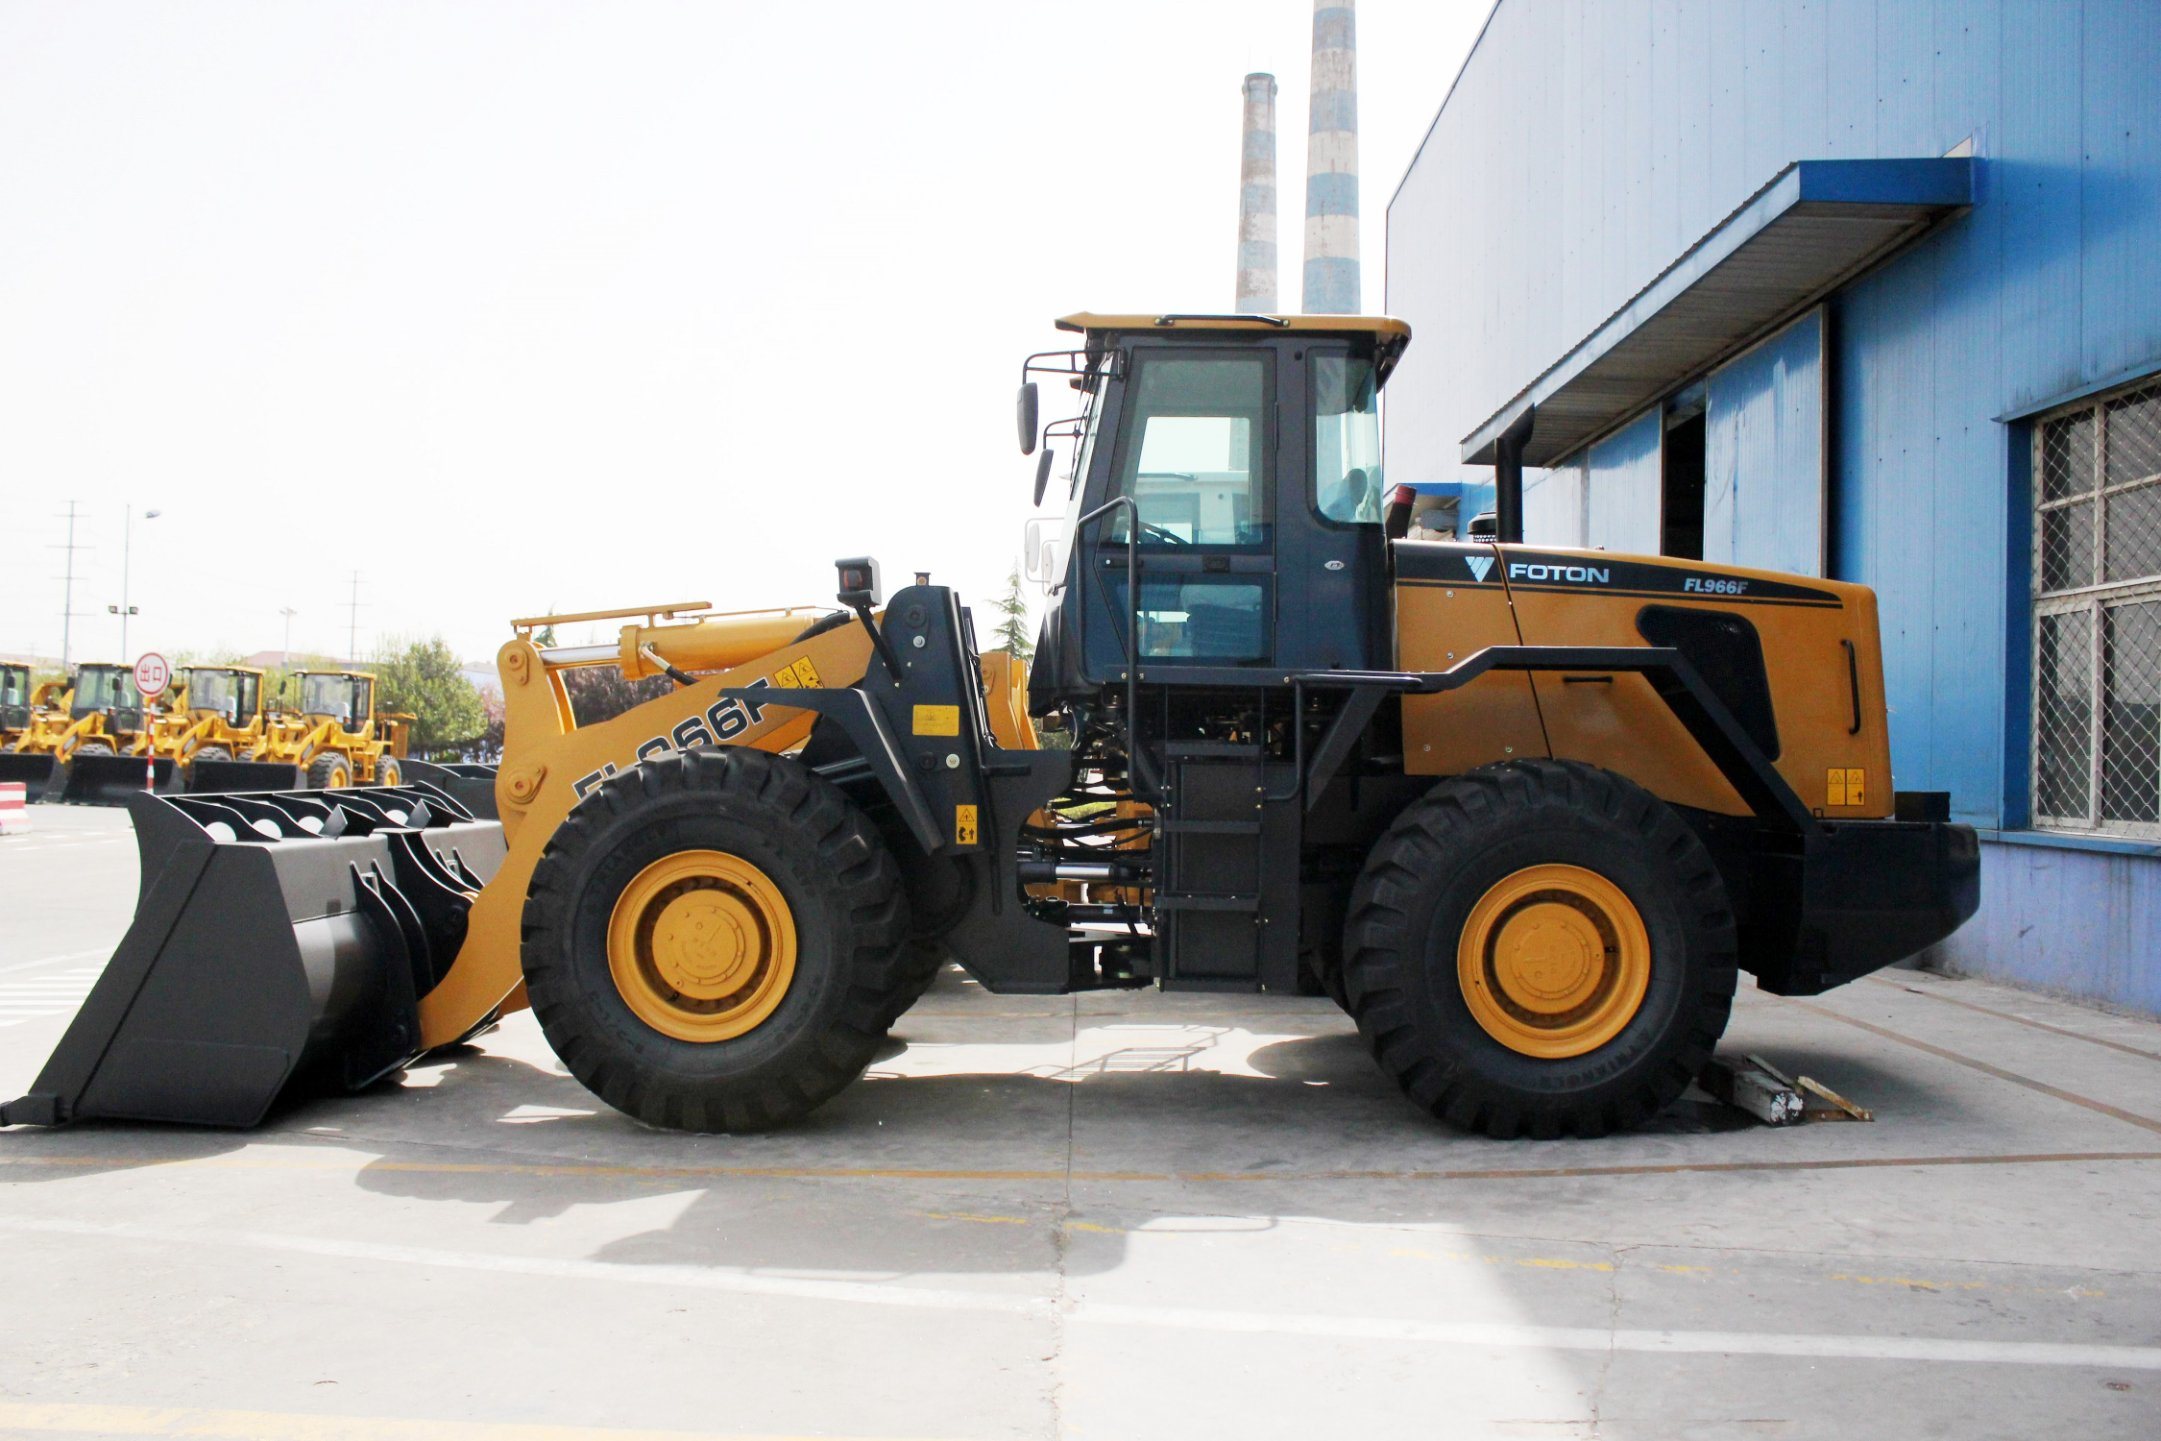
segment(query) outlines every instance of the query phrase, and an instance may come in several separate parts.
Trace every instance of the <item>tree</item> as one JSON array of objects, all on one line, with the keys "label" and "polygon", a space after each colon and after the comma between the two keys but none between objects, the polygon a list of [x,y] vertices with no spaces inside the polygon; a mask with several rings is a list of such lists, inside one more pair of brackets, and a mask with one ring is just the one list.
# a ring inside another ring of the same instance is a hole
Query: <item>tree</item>
[{"label": "tree", "polygon": [[994,637],[1009,656],[1024,660],[1032,657],[1033,645],[1028,606],[1023,590],[1019,566],[1016,562],[1009,574],[1004,594],[992,603],[991,610],[1000,618],[993,631]]},{"label": "tree", "polygon": [[634,682],[626,679],[616,664],[568,669],[562,673],[575,721],[582,727],[614,718],[635,706],[669,693],[677,688],[667,676],[650,676]]},{"label": "tree", "polygon": [[376,703],[378,711],[411,713],[414,717],[411,733],[411,747],[422,755],[439,753],[477,741],[486,730],[486,717],[478,691],[463,673],[463,664],[439,635],[420,639],[396,639],[381,648],[368,668],[376,675]]}]

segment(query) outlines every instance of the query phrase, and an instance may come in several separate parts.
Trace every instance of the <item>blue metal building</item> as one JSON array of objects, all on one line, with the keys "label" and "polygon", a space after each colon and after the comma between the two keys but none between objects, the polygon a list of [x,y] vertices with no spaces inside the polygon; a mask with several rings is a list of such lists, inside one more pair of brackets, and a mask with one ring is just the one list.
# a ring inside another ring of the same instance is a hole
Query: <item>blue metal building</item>
[{"label": "blue metal building", "polygon": [[1897,787],[1951,792],[1955,815],[1984,831],[1983,911],[1933,958],[1946,967],[2161,1013],[2161,9],[2148,0],[1500,0],[1387,210],[1387,305],[1417,336],[1389,391],[1386,416],[1390,481],[1491,483],[1495,441],[1529,412],[1523,520],[1527,540],[1677,554],[1862,580],[1880,593]]}]

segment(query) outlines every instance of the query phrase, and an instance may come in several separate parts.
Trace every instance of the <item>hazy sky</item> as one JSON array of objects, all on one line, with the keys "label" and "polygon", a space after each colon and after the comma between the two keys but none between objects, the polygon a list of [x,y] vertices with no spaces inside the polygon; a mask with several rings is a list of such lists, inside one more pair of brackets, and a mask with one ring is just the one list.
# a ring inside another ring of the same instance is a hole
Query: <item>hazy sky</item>
[{"label": "hazy sky", "polygon": [[[290,605],[294,648],[344,652],[350,574],[360,572],[359,648],[396,634],[442,632],[466,656],[491,657],[512,615],[701,598],[729,608],[830,600],[834,557],[872,552],[892,582],[921,567],[978,603],[994,595],[1020,547],[1032,468],[1013,442],[1012,394],[1023,354],[1060,344],[1050,320],[1073,310],[1228,309],[1234,285],[1241,76],[1252,68],[1277,73],[1283,304],[1295,304],[1302,214],[1309,0],[886,3],[83,3],[0,0],[0,650],[59,651],[65,501],[79,499],[76,659],[117,651],[123,505],[164,511],[134,528],[132,649],[275,649]],[[1359,7],[1365,305],[1380,307],[1384,206],[1488,11],[1488,0],[1362,0]]]}]

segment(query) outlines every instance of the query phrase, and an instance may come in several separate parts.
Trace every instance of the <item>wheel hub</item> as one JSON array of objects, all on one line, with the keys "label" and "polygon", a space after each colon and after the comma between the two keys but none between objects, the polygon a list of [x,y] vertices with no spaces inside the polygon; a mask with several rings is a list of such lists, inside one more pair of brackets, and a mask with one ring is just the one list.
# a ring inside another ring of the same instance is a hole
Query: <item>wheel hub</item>
[{"label": "wheel hub", "polygon": [[1527,867],[1495,883],[1473,907],[1458,944],[1458,980],[1471,1015],[1488,1034],[1518,1053],[1551,1060],[1583,1055],[1611,1041],[1633,1019],[1648,989],[1651,955],[1647,929],[1628,895],[1605,877],[1580,867],[1552,864]]},{"label": "wheel hub", "polygon": [[676,853],[646,866],[619,895],[608,929],[609,970],[624,1001],[641,1020],[675,1039],[704,1042],[728,1040],[756,1028],[778,1008],[792,982],[796,958],[796,935],[786,897],[762,870],[727,852],[696,850]]}]

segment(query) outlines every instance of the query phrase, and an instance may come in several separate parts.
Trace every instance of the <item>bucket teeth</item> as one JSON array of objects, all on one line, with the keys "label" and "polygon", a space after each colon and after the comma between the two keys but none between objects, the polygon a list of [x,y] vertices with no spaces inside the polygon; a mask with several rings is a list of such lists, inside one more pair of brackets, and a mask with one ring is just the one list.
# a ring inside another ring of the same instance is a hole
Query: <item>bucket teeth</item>
[{"label": "bucket teeth", "polygon": [[499,823],[480,820],[441,791],[418,785],[337,791],[133,796],[129,801],[142,863],[142,887],[134,922],[27,1096],[0,1108],[0,1123],[53,1124],[94,1116],[240,1126],[255,1125],[282,1094],[359,1089],[407,1064],[419,1050],[418,1000],[443,979],[462,944],[474,894],[502,863],[504,844]]}]

